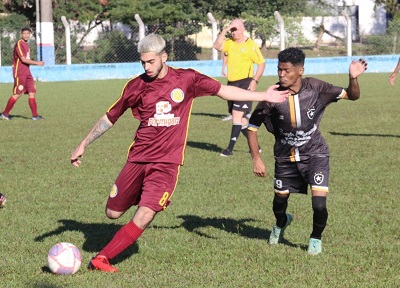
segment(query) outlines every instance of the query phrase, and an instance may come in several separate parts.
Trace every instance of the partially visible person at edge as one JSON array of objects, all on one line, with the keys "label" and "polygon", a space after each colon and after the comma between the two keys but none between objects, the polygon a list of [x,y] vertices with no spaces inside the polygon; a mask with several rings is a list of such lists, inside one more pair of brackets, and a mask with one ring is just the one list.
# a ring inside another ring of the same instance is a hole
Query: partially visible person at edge
[{"label": "partially visible person at edge", "polygon": [[[228,86],[236,86],[251,91],[255,91],[259,80],[263,74],[265,67],[265,61],[257,44],[251,39],[244,34],[245,30],[243,22],[239,19],[234,19],[229,25],[221,31],[214,43],[214,48],[228,54],[227,69],[228,67]],[[232,116],[232,125],[230,139],[228,147],[221,152],[220,156],[229,156],[233,155],[234,147],[241,132],[247,139],[247,132],[248,120],[245,115],[252,111],[252,101],[249,99],[244,99],[244,101],[228,101],[228,108],[229,112]],[[231,38],[225,38],[229,31],[231,34]],[[254,63],[258,67],[254,72]]]},{"label": "partially visible person at edge", "polygon": [[395,79],[397,75],[400,70],[400,57],[398,61],[398,62],[394,70],[390,76],[389,79],[389,83],[392,85],[396,84],[395,83]]},{"label": "partially visible person at edge", "polygon": [[112,266],[109,261],[115,257],[136,241],[153,220],[157,213],[167,208],[176,186],[180,169],[183,164],[190,113],[194,98],[209,95],[217,95],[223,99],[230,100],[250,99],[256,101],[283,102],[290,92],[274,90],[278,85],[270,86],[266,92],[251,92],[235,87],[222,85],[216,80],[191,69],[175,69],[166,64],[168,56],[165,50],[165,41],[160,35],[150,34],[142,39],[137,46],[141,62],[145,73],[128,81],[117,100],[98,121],[89,133],[71,154],[71,163],[76,167],[80,166],[80,159],[83,155],[87,146],[111,128],[123,114],[126,110],[130,109],[134,117],[139,120],[140,124],[134,136],[134,141],[130,147],[127,160],[112,188],[107,201],[105,213],[108,218],[113,219],[119,218],[132,206],[138,206],[133,218],[116,233],[114,237],[90,262],[88,268],[92,270],[96,269],[109,272],[117,272],[117,268]]},{"label": "partially visible person at edge", "polygon": [[313,220],[312,231],[309,239],[308,254],[316,255],[322,252],[322,235],[328,220],[327,201],[329,174],[329,148],[319,130],[319,125],[325,109],[328,105],[341,99],[356,100],[360,98],[360,89],[357,78],[367,69],[367,62],[362,59],[352,61],[349,67],[349,83],[347,88],[342,88],[314,78],[303,78],[305,55],[302,50],[295,48],[289,48],[278,53],[278,73],[280,89],[289,89],[291,93],[286,102],[278,103],[260,102],[252,114],[249,125],[248,141],[253,161],[253,171],[256,176],[266,177],[267,170],[258,150],[258,140],[257,131],[263,123],[269,132],[273,134],[275,138],[274,152],[275,162],[274,189],[275,193],[272,208],[276,221],[272,229],[269,240],[269,244],[277,244],[281,241],[284,231],[293,220],[293,216],[286,212],[288,205],[288,200],[291,193],[298,193],[307,194],[308,186],[310,186],[312,197]]},{"label": "partially visible person at edge", "polygon": [[13,79],[14,77],[13,95],[10,97],[4,110],[0,115],[0,119],[5,120],[10,120],[9,114],[15,104],[22,94],[29,94],[28,102],[32,115],[32,120],[41,120],[42,118],[37,111],[37,105],[35,96],[36,92],[35,82],[30,70],[30,65],[44,66],[46,62],[31,60],[30,49],[28,42],[31,36],[31,32],[30,28],[21,28],[21,39],[15,44],[14,49],[12,63]]}]

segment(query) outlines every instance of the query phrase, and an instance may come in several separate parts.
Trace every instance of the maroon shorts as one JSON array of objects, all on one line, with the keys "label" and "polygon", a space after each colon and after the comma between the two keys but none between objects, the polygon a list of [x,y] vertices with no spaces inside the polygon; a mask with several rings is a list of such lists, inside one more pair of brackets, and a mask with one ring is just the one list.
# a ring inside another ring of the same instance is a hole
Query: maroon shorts
[{"label": "maroon shorts", "polygon": [[177,183],[180,165],[167,163],[137,163],[127,162],[121,171],[114,184],[110,193],[107,203],[107,208],[119,212],[124,212],[134,205],[147,207],[157,212],[166,209],[170,202],[170,199],[173,193]]},{"label": "maroon shorts", "polygon": [[31,76],[33,75],[28,75],[24,76],[21,76],[23,77],[18,76],[14,78],[14,82],[13,93],[14,95],[19,94],[17,95],[25,93],[26,94],[31,93],[35,93],[36,91],[36,89],[33,77]]}]

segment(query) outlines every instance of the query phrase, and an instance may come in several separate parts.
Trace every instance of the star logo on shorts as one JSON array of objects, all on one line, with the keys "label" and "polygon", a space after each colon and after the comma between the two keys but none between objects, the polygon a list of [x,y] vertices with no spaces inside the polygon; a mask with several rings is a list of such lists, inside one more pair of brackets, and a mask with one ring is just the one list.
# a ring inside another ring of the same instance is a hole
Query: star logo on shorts
[{"label": "star logo on shorts", "polygon": [[314,180],[317,185],[319,185],[323,182],[324,178],[324,176],[320,171],[318,174],[317,172],[314,176]]}]

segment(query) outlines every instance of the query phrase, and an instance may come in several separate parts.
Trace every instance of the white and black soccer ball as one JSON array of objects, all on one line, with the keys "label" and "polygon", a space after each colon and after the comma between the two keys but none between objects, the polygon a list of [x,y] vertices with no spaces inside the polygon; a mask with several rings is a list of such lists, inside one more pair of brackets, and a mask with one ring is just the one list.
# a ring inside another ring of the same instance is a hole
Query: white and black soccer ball
[{"label": "white and black soccer ball", "polygon": [[66,242],[58,243],[51,248],[48,254],[48,265],[50,270],[55,274],[68,275],[76,273],[80,268],[82,259],[81,258],[81,254],[78,248],[72,244]]}]

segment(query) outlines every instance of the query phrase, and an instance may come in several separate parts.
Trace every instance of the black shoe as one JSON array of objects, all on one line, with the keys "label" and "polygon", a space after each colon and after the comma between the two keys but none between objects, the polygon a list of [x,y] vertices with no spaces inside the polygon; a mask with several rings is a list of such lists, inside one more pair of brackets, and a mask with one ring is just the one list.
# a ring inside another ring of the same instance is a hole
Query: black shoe
[{"label": "black shoe", "polygon": [[224,149],[221,153],[220,156],[226,157],[234,155],[233,154],[233,152],[228,148]]}]

